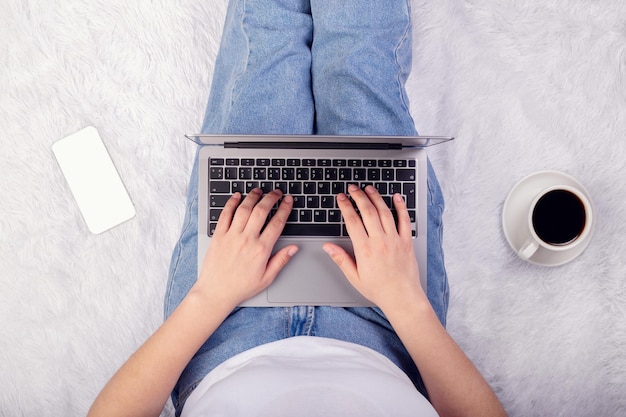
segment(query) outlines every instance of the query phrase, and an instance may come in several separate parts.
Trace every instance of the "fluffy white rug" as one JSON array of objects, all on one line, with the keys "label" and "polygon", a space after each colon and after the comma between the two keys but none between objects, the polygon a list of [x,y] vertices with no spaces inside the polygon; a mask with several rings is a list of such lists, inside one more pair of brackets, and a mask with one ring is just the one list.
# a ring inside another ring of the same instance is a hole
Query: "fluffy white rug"
[{"label": "fluffy white rug", "polygon": [[[430,152],[447,198],[445,245],[451,290],[449,330],[488,379],[512,416],[626,416],[626,181],[626,3],[620,0],[479,1],[414,1],[415,60],[409,91],[414,116],[420,133],[456,135],[457,140]],[[193,147],[182,135],[199,129],[208,93],[227,0],[76,1],[5,0],[0,3],[0,241],[0,416],[81,416],[109,377],[159,324],[170,253],[180,229]],[[516,180],[539,169],[559,169],[576,177],[590,190],[597,215],[593,241],[580,258],[556,269],[536,267],[519,260],[507,245],[500,224],[503,201]],[[97,237],[88,233],[51,153],[52,142],[89,124],[98,127],[138,210],[133,220]]]}]

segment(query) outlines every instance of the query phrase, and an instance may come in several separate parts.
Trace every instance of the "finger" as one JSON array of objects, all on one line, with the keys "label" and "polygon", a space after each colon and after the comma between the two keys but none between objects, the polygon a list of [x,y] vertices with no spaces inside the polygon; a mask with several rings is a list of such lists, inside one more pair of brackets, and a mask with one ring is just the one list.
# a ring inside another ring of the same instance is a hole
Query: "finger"
[{"label": "finger", "polygon": [[348,197],[342,193],[337,194],[337,204],[342,214],[347,231],[353,242],[362,240],[368,238],[365,228],[361,219],[354,208]]},{"label": "finger", "polygon": [[325,243],[323,246],[324,251],[326,252],[340,269],[346,277],[351,283],[355,282],[358,278],[358,272],[356,264],[352,257],[342,248],[340,246],[330,243]]},{"label": "finger", "polygon": [[276,189],[266,194],[256,205],[251,213],[245,229],[252,233],[258,235],[265,224],[270,211],[275,205],[282,195],[280,190]]},{"label": "finger", "polygon": [[381,224],[385,233],[390,233],[397,234],[396,225],[390,209],[386,202],[383,199],[376,188],[370,185],[369,185],[364,189],[371,202],[377,210],[378,212],[380,224]]},{"label": "finger", "polygon": [[274,280],[280,271],[288,264],[291,259],[297,252],[299,248],[295,245],[289,245],[275,253],[269,260],[264,274],[262,280],[269,286]]},{"label": "finger", "polygon": [[357,186],[353,184],[349,186],[349,191],[350,195],[356,203],[360,213],[362,221],[369,236],[378,236],[383,234],[383,229],[378,211],[364,191]]},{"label": "finger", "polygon": [[259,200],[262,194],[262,190],[256,188],[250,191],[250,192],[239,206],[235,212],[231,226],[233,230],[240,232],[245,228],[251,214],[255,206]]},{"label": "finger", "polygon": [[283,199],[276,212],[261,234],[261,240],[273,245],[280,236],[284,228],[286,222],[293,207],[293,197],[287,194]]},{"label": "finger", "polygon": [[226,233],[229,229],[231,225],[233,218],[234,213],[241,201],[241,193],[237,192],[232,195],[226,203],[219,216],[214,235],[218,235]]},{"label": "finger", "polygon": [[406,204],[402,196],[397,192],[393,197],[393,202],[396,209],[398,221],[398,234],[402,237],[412,237],[411,224],[410,218]]}]

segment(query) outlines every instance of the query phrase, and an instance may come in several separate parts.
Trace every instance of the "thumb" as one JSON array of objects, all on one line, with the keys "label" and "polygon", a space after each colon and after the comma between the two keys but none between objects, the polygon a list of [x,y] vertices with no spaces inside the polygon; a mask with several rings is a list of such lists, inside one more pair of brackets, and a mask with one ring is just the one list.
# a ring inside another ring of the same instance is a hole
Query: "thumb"
[{"label": "thumb", "polygon": [[344,249],[337,245],[330,243],[326,243],[322,246],[324,250],[331,258],[344,274],[349,281],[352,282],[358,277],[358,273],[355,261],[352,258]]},{"label": "thumb", "polygon": [[298,246],[290,245],[280,250],[276,253],[269,259],[263,279],[271,282],[275,279],[278,274],[288,263],[298,250]]}]

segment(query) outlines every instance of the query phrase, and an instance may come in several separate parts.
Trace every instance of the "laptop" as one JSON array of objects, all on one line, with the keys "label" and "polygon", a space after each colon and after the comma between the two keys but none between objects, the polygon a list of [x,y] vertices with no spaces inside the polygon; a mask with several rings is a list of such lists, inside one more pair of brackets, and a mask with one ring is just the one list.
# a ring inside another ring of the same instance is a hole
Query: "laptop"
[{"label": "laptop", "polygon": [[346,192],[349,184],[357,184],[361,187],[371,184],[376,187],[392,209],[391,196],[396,192],[403,194],[412,220],[413,244],[420,270],[421,285],[427,290],[427,166],[426,147],[448,141],[453,137],[428,136],[329,136],[307,135],[286,136],[272,135],[215,135],[193,134],[186,137],[202,146],[199,152],[198,238],[198,270],[199,272],[222,207],[234,192],[239,191],[245,196],[252,188],[259,187],[266,192],[278,188],[294,197],[294,207],[274,251],[293,243],[299,245],[299,251],[265,291],[244,302],[241,306],[286,306],[305,305],[351,307],[374,305],[355,290],[332,260],[322,249],[323,242],[333,242],[353,255],[352,246],[336,203],[336,193]]}]

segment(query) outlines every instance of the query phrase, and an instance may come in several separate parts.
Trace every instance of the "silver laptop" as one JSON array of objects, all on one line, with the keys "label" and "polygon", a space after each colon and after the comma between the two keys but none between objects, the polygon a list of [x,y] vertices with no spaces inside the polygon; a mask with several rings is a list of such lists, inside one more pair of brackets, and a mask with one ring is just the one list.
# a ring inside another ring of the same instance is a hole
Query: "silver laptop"
[{"label": "silver laptop", "polygon": [[295,305],[372,306],[370,302],[357,292],[322,248],[324,242],[334,242],[353,254],[352,247],[336,203],[336,193],[347,191],[347,186],[353,183],[363,187],[370,184],[376,187],[392,208],[391,197],[396,191],[404,195],[412,220],[414,248],[419,265],[422,286],[426,291],[427,263],[427,161],[425,147],[448,141],[452,137],[432,137],[316,136],[285,136],[205,135],[198,134],[186,136],[202,146],[199,155],[198,235],[198,272],[211,241],[211,236],[224,203],[236,190],[245,195],[253,188],[258,187],[266,191],[278,188],[294,197],[294,207],[282,235],[276,244],[275,251],[291,243],[299,245],[299,251],[267,290],[244,302],[241,306],[291,306]]}]

